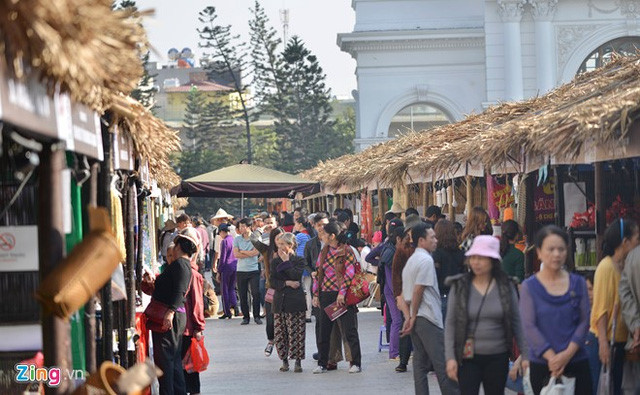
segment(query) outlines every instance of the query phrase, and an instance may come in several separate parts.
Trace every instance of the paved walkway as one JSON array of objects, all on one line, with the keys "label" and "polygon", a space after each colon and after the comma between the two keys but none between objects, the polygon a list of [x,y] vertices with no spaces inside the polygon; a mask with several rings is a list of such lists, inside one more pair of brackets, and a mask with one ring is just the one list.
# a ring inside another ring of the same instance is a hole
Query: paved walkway
[{"label": "paved walkway", "polygon": [[[253,321],[247,326],[240,326],[241,318],[229,320],[208,319],[205,334],[205,341],[211,360],[210,368],[201,374],[202,394],[213,394],[304,393],[329,395],[349,393],[376,394],[413,394],[413,376],[411,362],[407,373],[395,373],[397,362],[388,360],[388,351],[377,352],[379,331],[382,320],[379,309],[365,308],[358,314],[363,370],[361,374],[347,374],[348,364],[342,361],[338,366],[338,370],[319,375],[311,374],[317,362],[312,359],[312,354],[316,352],[314,323],[307,324],[306,351],[306,358],[303,362],[304,373],[279,372],[280,363],[275,349],[270,357],[265,357],[264,350],[266,343],[265,325],[256,325]],[[435,376],[430,374],[431,394],[440,394]]]}]

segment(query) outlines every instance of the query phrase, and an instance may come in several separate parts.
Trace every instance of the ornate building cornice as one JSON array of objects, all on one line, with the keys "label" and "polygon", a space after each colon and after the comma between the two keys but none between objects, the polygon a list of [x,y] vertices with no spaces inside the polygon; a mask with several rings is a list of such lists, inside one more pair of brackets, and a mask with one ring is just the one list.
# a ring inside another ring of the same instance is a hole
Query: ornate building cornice
[{"label": "ornate building cornice", "polygon": [[338,39],[338,43],[342,50],[349,53],[354,57],[358,52],[377,51],[403,51],[445,49],[470,48],[483,47],[485,43],[484,33],[482,31],[470,33],[464,32],[458,35],[454,33],[442,34],[442,32],[423,32],[423,34],[417,34],[414,32],[410,35],[403,34],[403,32],[396,32],[395,37],[392,35],[381,36],[380,34],[354,33],[339,35]]},{"label": "ornate building cornice", "polygon": [[518,22],[521,20],[526,2],[526,0],[498,0],[497,4],[498,6],[498,12],[504,22]]}]

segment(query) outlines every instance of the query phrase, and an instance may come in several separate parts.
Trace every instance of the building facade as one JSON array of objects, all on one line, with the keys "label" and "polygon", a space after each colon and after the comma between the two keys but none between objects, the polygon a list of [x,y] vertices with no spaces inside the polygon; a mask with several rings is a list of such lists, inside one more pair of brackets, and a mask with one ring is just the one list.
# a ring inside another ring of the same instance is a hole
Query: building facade
[{"label": "building facade", "polygon": [[394,137],[410,129],[419,130],[463,119],[466,114],[482,111],[490,105],[504,100],[519,100],[545,93],[559,84],[570,81],[578,72],[590,70],[606,62],[613,52],[634,53],[640,46],[640,1],[636,0],[352,0],[356,21],[353,32],[338,35],[338,46],[357,60],[357,89],[354,93],[357,120],[356,151]]}]

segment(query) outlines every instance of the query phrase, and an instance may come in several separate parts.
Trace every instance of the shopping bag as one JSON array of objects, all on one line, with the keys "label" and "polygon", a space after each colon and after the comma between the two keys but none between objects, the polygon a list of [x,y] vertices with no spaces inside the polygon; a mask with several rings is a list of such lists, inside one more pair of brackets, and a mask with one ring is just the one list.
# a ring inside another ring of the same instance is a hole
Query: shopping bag
[{"label": "shopping bag", "polygon": [[523,391],[524,395],[534,395],[534,393],[530,378],[530,368],[526,368],[524,372],[523,381]]},{"label": "shopping bag", "polygon": [[575,391],[575,378],[569,378],[565,376],[560,376],[559,378],[555,377],[551,377],[547,385],[541,389],[540,395],[574,395]]},{"label": "shopping bag", "polygon": [[[523,382],[523,377],[519,375],[518,376],[514,382],[509,375],[507,375],[506,388],[507,388],[517,393],[524,393]],[[509,361],[509,372],[513,367],[514,362],[513,361]]]},{"label": "shopping bag", "polygon": [[209,362],[209,356],[204,345],[204,337],[198,340],[194,337],[192,337],[190,346],[185,355],[183,359],[183,368],[187,373],[202,372],[206,370],[208,366]]},{"label": "shopping bag", "polygon": [[608,395],[613,394],[612,387],[610,372],[608,365],[602,364],[599,376],[598,386],[597,391],[597,395]]}]

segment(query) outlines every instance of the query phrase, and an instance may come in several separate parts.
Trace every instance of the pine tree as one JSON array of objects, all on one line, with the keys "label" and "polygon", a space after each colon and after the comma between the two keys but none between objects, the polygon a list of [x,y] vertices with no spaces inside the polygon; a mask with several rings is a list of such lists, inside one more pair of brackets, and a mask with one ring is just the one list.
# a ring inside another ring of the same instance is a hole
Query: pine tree
[{"label": "pine tree", "polygon": [[183,149],[193,150],[200,146],[200,140],[199,135],[201,131],[202,119],[204,109],[203,104],[202,94],[198,91],[196,87],[192,87],[188,93],[183,122],[183,130],[187,139],[186,144],[183,143]]},{"label": "pine tree", "polygon": [[281,54],[278,49],[282,42],[278,36],[277,31],[269,23],[269,19],[260,3],[256,0],[253,8],[250,9],[252,16],[249,22],[250,32],[251,56],[251,61],[253,72],[253,83],[254,97],[257,103],[258,110],[255,115],[260,115],[260,113],[273,113],[272,107],[281,100],[282,90],[282,84],[279,73],[283,66],[283,62]]},{"label": "pine tree", "polygon": [[246,60],[245,44],[238,42],[239,36],[231,36],[231,25],[218,25],[216,22],[217,16],[215,8],[210,6],[199,13],[199,21],[203,27],[197,30],[202,41],[199,44],[201,48],[213,49],[210,60],[204,64],[204,68],[211,74],[219,74],[228,73],[232,76],[233,83],[232,87],[239,98],[240,106],[240,114],[244,121],[245,126],[247,149],[247,159],[250,164],[252,160],[251,129],[250,125],[249,104],[246,100],[245,96],[248,91],[248,86],[242,82],[242,74],[248,70],[248,64]]},{"label": "pine tree", "polygon": [[280,105],[275,107],[277,120],[276,125],[276,131],[281,140],[282,153],[285,159],[283,165],[287,171],[296,172],[315,166],[319,160],[325,159],[328,145],[336,144],[332,137],[334,137],[333,123],[331,119],[332,109],[330,102],[330,90],[326,86],[324,73],[317,60],[298,37],[294,36],[288,43],[283,53],[284,65],[280,73],[283,90],[283,99]]},{"label": "pine tree", "polygon": [[242,137],[242,129],[233,123],[233,119],[228,105],[224,102],[224,98],[219,96],[211,99],[204,105],[198,134],[202,145],[208,149],[217,150],[227,153],[231,152],[238,153],[242,153],[242,147],[241,143]]}]

